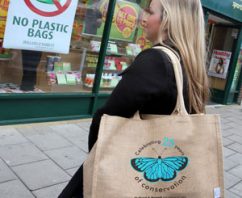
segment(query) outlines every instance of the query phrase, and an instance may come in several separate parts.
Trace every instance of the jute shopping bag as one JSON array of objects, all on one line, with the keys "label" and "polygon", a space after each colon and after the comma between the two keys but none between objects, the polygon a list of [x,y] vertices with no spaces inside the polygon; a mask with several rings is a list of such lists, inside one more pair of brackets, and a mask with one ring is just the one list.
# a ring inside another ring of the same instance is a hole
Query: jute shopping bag
[{"label": "jute shopping bag", "polygon": [[158,47],[168,55],[173,64],[176,80],[178,93],[177,104],[173,113],[167,116],[159,116],[145,115],[143,120],[138,115],[130,119],[114,116],[104,115],[101,121],[98,139],[88,158],[84,164],[84,197],[87,198],[196,198],[224,198],[223,163],[222,147],[219,116],[215,115],[198,114],[188,115],[185,108],[182,92],[182,74],[180,62],[178,58],[170,49],[163,47]]}]

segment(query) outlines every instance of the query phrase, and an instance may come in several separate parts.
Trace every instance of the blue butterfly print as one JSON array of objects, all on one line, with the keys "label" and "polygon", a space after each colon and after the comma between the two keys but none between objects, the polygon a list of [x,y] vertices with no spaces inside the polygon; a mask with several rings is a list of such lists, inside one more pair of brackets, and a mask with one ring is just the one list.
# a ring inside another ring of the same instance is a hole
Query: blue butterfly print
[{"label": "blue butterfly print", "polygon": [[178,156],[162,158],[160,156],[157,158],[147,158],[143,157],[139,158],[135,158],[131,160],[131,164],[134,169],[140,172],[144,172],[144,178],[148,181],[152,182],[156,182],[160,180],[163,181],[170,181],[177,177],[177,171],[180,171],[187,167],[188,162],[188,158],[184,156]]}]

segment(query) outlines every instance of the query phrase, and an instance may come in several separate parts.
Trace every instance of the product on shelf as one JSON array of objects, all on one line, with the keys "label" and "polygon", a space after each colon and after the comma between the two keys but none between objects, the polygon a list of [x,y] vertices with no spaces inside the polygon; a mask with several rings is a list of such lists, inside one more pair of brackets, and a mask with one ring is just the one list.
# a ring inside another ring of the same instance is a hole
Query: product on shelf
[{"label": "product on shelf", "polygon": [[66,85],[67,83],[66,77],[64,73],[62,72],[56,72],[57,82],[59,85]]},{"label": "product on shelf", "polygon": [[54,71],[57,72],[59,71],[68,72],[72,70],[71,67],[71,63],[67,62],[55,62],[54,65]]},{"label": "product on shelf", "polygon": [[4,38],[4,34],[6,23],[7,16],[9,4],[10,0],[0,0],[0,14],[1,12],[0,19],[0,38]]},{"label": "product on shelf", "polygon": [[122,71],[122,67],[121,60],[117,58],[115,60],[115,64],[117,71]]},{"label": "product on shelf", "polygon": [[106,58],[105,56],[104,69],[109,70],[116,70],[115,63],[115,59],[116,58],[112,57],[107,56]]},{"label": "product on shelf", "polygon": [[98,60],[98,55],[87,54],[86,58],[87,66],[88,67],[96,67]]},{"label": "product on shelf", "polygon": [[78,84],[82,84],[81,76],[81,72],[74,72],[76,80],[77,85]]},{"label": "product on shelf", "polygon": [[55,72],[48,72],[48,85],[55,85],[57,83],[56,76]]},{"label": "product on shelf", "polygon": [[95,74],[86,74],[86,77],[84,82],[85,86],[89,87],[93,87],[94,80],[95,76]]},{"label": "product on shelf", "polygon": [[54,71],[54,67],[55,63],[60,62],[61,58],[60,56],[47,56],[46,59],[47,57],[47,61],[46,65],[47,71]]},{"label": "product on shelf", "polygon": [[12,57],[12,55],[10,49],[3,48],[3,41],[4,40],[0,39],[0,58],[3,58],[8,59]]},{"label": "product on shelf", "polygon": [[122,70],[124,70],[128,68],[128,64],[125,62],[122,61],[120,62],[122,66]]},{"label": "product on shelf", "polygon": [[103,73],[102,75],[101,84],[101,88],[113,88],[117,85],[121,78],[121,77],[116,74],[108,73]]},{"label": "product on shelf", "polygon": [[71,67],[71,63],[67,62],[63,62],[62,64],[63,70],[64,72],[68,72],[72,70]]},{"label": "product on shelf", "polygon": [[[98,52],[100,51],[101,43],[102,42],[98,41],[92,40],[90,43],[91,50],[94,52]],[[107,52],[115,54],[118,54],[118,48],[116,44],[112,42],[109,42],[107,48]]]},{"label": "product on shelf", "polygon": [[121,79],[121,77],[116,74],[114,74],[111,82],[111,87],[114,88],[115,88],[118,83]]},{"label": "product on shelf", "polygon": [[92,40],[90,43],[91,50],[95,52],[99,52],[100,51],[101,43],[102,42]]},{"label": "product on shelf", "polygon": [[54,65],[54,71],[57,72],[62,72],[63,70],[63,63],[61,62],[55,62]]},{"label": "product on shelf", "polygon": [[73,26],[72,36],[72,40],[75,41],[81,41],[81,34],[83,27],[82,20],[81,22],[80,18],[75,18]]},{"label": "product on shelf", "polygon": [[106,58],[105,56],[104,69],[106,70],[121,71],[127,68],[128,67],[127,63],[122,59],[124,58],[118,57],[107,56]]},{"label": "product on shelf", "polygon": [[67,72],[66,75],[66,80],[68,85],[76,85],[76,75],[72,72]]},{"label": "product on shelf", "polygon": [[81,72],[77,71],[70,71],[66,72],[66,73],[61,71],[57,72],[53,72],[48,72],[48,85],[53,85],[57,84],[60,85],[64,85],[68,84],[69,85],[73,85],[82,84],[81,77]]},{"label": "product on shelf", "polygon": [[114,43],[108,43],[107,50],[108,52],[116,54],[118,53],[118,48],[116,44]]},{"label": "product on shelf", "polygon": [[142,50],[139,44],[137,44],[129,43],[127,47],[126,45],[126,54],[130,56],[137,56]]},{"label": "product on shelf", "polygon": [[132,56],[133,54],[133,52],[131,46],[126,46],[126,53],[128,56]]},{"label": "product on shelf", "polygon": [[103,75],[102,73],[101,86],[101,87],[106,88],[112,87],[111,86],[112,76],[111,72],[110,74],[104,73]]}]

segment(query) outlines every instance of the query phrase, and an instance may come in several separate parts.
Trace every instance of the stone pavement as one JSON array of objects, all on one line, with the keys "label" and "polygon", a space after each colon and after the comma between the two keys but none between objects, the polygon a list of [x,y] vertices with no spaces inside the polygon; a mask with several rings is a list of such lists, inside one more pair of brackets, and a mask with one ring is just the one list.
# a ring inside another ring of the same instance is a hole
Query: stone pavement
[{"label": "stone pavement", "polygon": [[[58,122],[24,125],[0,126],[0,198],[56,198],[74,173],[87,156],[87,142],[90,120],[76,120],[78,121]],[[208,113],[214,113],[221,114],[222,127],[224,146],[225,172],[225,176],[226,198],[242,198],[242,106],[208,106]]]},{"label": "stone pavement", "polygon": [[242,198],[242,106],[218,106],[208,106],[207,113],[220,114],[221,118],[221,125],[223,140],[224,148],[223,153],[224,151],[224,165],[225,189],[226,187],[225,194],[225,198]]}]

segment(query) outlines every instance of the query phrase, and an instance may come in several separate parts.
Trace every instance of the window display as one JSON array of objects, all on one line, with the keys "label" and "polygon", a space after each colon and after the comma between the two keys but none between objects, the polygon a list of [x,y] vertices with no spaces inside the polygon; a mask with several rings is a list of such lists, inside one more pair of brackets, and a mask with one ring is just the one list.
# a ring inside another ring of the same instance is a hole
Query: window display
[{"label": "window display", "polygon": [[[110,33],[110,38],[103,68],[103,72],[100,85],[101,91],[109,91],[113,89],[117,84],[121,78],[119,74],[127,68],[131,64],[134,59],[142,50],[151,46],[151,44],[145,39],[145,35],[143,26],[142,22],[143,12],[143,8],[147,7],[149,1],[145,0],[141,1],[137,1],[117,1],[112,22],[112,25]],[[98,30],[94,33],[90,33],[85,36],[89,36],[93,37],[90,43],[90,47],[87,51],[87,58],[84,70],[84,79],[85,77],[84,86],[87,87],[92,87],[94,82],[95,74],[95,66],[97,62],[98,58],[97,54],[100,48],[101,43],[98,40],[104,27],[108,1],[99,1],[99,10],[102,14],[102,22]],[[86,28],[84,24],[84,29]]]},{"label": "window display", "polygon": [[[208,74],[210,81],[210,88],[222,91],[226,90],[226,86],[228,78],[229,70],[231,66],[233,49],[239,30],[233,27],[231,22],[215,16],[210,13],[208,17],[207,28],[207,41],[206,39],[207,45],[207,68]],[[222,40],[225,42],[220,42]]]},{"label": "window display", "polygon": [[[75,18],[73,26],[70,50],[68,54],[64,54],[24,50],[7,49],[3,49],[2,44],[5,35],[0,33],[0,93],[37,93],[60,92],[91,92],[94,83],[95,75],[106,17],[109,0],[79,0],[77,9],[75,14]],[[126,69],[140,52],[151,45],[145,38],[145,34],[143,30],[142,19],[142,8],[146,7],[149,1],[145,0],[135,0],[131,1],[118,0],[116,4],[110,35],[110,39],[103,67],[103,72],[100,87],[102,91],[111,91],[117,84],[121,78],[118,74]],[[0,25],[0,32],[4,21],[6,21],[6,13],[1,12]],[[5,2],[5,11],[8,0],[2,0],[0,3],[2,9],[2,2]],[[40,3],[46,3],[44,0]]]}]

